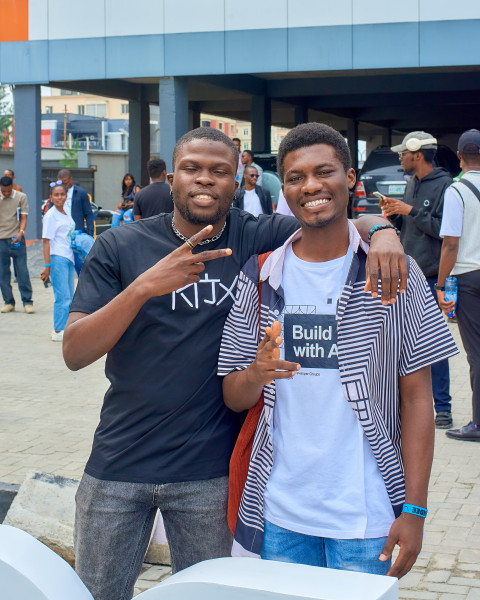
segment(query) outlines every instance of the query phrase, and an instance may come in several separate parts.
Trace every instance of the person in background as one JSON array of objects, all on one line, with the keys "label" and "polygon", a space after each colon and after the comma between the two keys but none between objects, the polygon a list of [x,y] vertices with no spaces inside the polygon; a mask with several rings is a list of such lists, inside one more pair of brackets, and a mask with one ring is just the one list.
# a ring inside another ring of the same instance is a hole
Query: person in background
[{"label": "person in background", "polygon": [[[427,280],[433,296],[437,299],[435,289],[437,282],[441,248],[440,228],[443,211],[444,192],[452,182],[452,178],[446,170],[440,167],[434,167],[433,162],[437,147],[437,141],[431,134],[421,131],[415,131],[406,135],[402,143],[390,149],[394,152],[398,152],[400,163],[405,173],[413,173],[406,186],[403,200],[385,197],[380,200],[380,206],[389,220],[400,232],[400,239],[407,253],[416,260]],[[436,413],[435,424],[438,429],[449,429],[452,425],[449,365],[447,359],[432,365],[432,385],[434,404]]]},{"label": "person in background", "polygon": [[[66,169],[60,169],[57,174],[57,180],[62,182],[67,191],[67,199],[64,206],[65,212],[72,217],[75,224],[75,229],[94,237],[95,231],[94,218],[88,193],[84,188],[73,183],[73,177],[70,170]],[[83,263],[75,256],[74,260],[76,274],[79,275],[81,271]],[[49,208],[53,205],[49,202]]]},{"label": "person in background", "polygon": [[25,231],[29,208],[26,194],[13,189],[13,180],[7,176],[3,176],[0,180],[0,287],[5,305],[0,309],[1,314],[15,311],[15,302],[11,285],[11,273],[10,266],[12,258],[19,289],[25,312],[30,315],[35,312],[32,299],[32,288],[28,270],[25,237]]},{"label": "person in background", "polygon": [[67,190],[63,184],[53,183],[51,187],[50,200],[53,207],[44,215],[42,232],[43,244],[43,251],[45,264],[40,276],[43,282],[47,283],[50,277],[54,294],[53,316],[54,328],[51,334],[51,340],[55,342],[61,342],[69,314],[70,307],[74,293],[74,253],[71,245],[71,241],[75,228],[75,223],[70,215],[65,210],[65,205],[67,198]]},{"label": "person in background", "polygon": [[169,186],[166,182],[166,165],[164,160],[160,158],[153,158],[148,161],[147,166],[148,173],[151,180],[151,184],[144,187],[135,195],[133,211],[135,221],[157,215],[163,213],[168,213],[172,212],[174,208]]},{"label": "person in background", "polygon": [[241,157],[241,161],[244,166],[244,170],[247,167],[252,166],[256,168],[258,172],[259,177],[258,178],[257,185],[261,186],[262,184],[263,169],[256,163],[254,161],[254,153],[250,150],[243,150]]},{"label": "person in background", "polygon": [[232,138],[232,140],[239,154],[238,162],[238,166],[236,176],[236,181],[240,182],[241,181],[243,176],[244,166],[241,159],[242,154],[241,147],[241,141],[239,138],[235,137],[236,138]]},{"label": "person in background", "polygon": [[272,214],[273,210],[270,192],[257,184],[259,175],[258,171],[255,167],[251,166],[245,168],[244,174],[245,186],[237,190],[233,206],[251,213],[257,217],[261,214]]},{"label": "person in background", "polygon": [[[480,231],[480,131],[473,129],[462,133],[458,143],[458,155],[463,174],[460,180],[449,187],[445,192],[444,209],[440,233],[443,240],[438,277],[437,294],[439,305],[446,314],[455,310],[460,333],[470,367],[470,379],[472,391],[472,420],[466,425],[458,429],[452,429],[446,432],[447,436],[454,439],[480,442],[480,244],[478,239]],[[451,274],[457,278],[457,309],[452,301],[445,302],[445,279]]]},{"label": "person in background", "polygon": [[134,221],[133,211],[135,195],[140,188],[136,185],[134,177],[130,172],[124,175],[122,182],[122,202],[116,207],[116,211],[112,217],[112,222],[111,227],[113,228],[117,227],[122,223],[130,223]]},{"label": "person in background", "polygon": [[14,171],[11,169],[6,169],[4,172],[4,176],[7,176],[11,178],[14,183],[13,184],[12,186],[15,191],[23,192],[23,188],[14,182],[15,179]]}]

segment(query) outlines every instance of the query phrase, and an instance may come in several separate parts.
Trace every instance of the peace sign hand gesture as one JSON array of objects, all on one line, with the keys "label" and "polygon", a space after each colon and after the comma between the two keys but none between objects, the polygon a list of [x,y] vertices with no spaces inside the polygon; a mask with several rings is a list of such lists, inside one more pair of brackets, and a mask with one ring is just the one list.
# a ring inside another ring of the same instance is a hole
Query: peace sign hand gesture
[{"label": "peace sign hand gesture", "polygon": [[181,246],[173,251],[139,276],[138,281],[145,287],[146,293],[149,298],[167,294],[193,283],[201,281],[199,275],[205,268],[204,262],[231,255],[232,251],[228,248],[201,252],[196,254],[192,253],[193,248],[200,242],[207,238],[213,229],[213,225],[209,225],[195,234]]},{"label": "peace sign hand gesture", "polygon": [[280,346],[283,340],[280,336],[281,332],[280,322],[276,321],[271,326],[266,328],[265,334],[258,347],[255,359],[247,369],[251,382],[263,386],[268,384],[277,379],[284,379],[293,377],[300,368],[300,364],[282,360],[280,360]]}]

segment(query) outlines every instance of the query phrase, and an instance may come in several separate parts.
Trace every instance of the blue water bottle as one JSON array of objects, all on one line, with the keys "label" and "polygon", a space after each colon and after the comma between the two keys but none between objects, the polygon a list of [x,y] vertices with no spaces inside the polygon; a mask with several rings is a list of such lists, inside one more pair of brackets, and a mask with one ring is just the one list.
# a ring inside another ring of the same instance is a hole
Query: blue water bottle
[{"label": "blue water bottle", "polygon": [[12,243],[12,247],[17,248],[19,248],[21,246],[21,242],[19,240],[17,243],[17,235],[14,235],[13,238]]},{"label": "blue water bottle", "polygon": [[[455,310],[457,303],[457,277],[447,277],[445,281],[445,301],[455,301]],[[451,319],[454,315],[454,310],[446,315]]]}]

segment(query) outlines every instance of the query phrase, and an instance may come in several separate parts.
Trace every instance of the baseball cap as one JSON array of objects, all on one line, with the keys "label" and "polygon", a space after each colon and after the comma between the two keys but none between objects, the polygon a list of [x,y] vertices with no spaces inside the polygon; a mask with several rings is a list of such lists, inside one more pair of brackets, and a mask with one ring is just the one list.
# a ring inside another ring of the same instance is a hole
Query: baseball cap
[{"label": "baseball cap", "polygon": [[476,129],[470,129],[462,134],[459,139],[458,144],[458,151],[467,154],[480,154],[480,131]]},{"label": "baseball cap", "polygon": [[403,152],[407,150],[415,152],[421,149],[437,149],[437,140],[430,134],[423,131],[415,131],[407,134],[401,144],[391,147],[392,152]]}]

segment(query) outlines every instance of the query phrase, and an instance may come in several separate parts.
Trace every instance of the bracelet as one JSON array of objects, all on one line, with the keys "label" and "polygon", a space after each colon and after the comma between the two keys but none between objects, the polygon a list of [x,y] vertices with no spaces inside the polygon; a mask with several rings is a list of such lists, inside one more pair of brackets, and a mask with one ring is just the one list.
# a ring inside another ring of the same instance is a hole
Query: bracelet
[{"label": "bracelet", "polygon": [[400,236],[400,231],[395,227],[391,224],[379,225],[377,224],[371,228],[368,234],[368,240],[370,243],[372,235],[376,232],[382,230],[389,229],[394,229],[398,236]]},{"label": "bracelet", "polygon": [[426,518],[428,511],[426,508],[423,508],[418,506],[405,503],[403,505],[402,512],[416,515],[421,517]]},{"label": "bracelet", "polygon": [[19,233],[21,233],[23,236],[25,233],[25,231],[21,229],[20,228]]},{"label": "bracelet", "polygon": [[44,267],[48,267],[51,268],[51,264],[44,264]]}]

